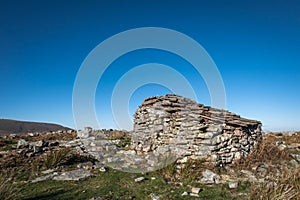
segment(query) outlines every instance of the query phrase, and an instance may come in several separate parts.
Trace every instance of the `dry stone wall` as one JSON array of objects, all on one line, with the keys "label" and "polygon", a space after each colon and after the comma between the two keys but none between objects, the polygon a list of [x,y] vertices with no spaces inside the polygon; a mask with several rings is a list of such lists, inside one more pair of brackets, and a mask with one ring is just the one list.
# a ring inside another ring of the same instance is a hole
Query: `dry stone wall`
[{"label": "dry stone wall", "polygon": [[261,122],[242,118],[238,115],[227,111],[213,108],[199,104],[189,99],[173,94],[169,94],[165,96],[156,96],[145,99],[142,105],[137,110],[134,116],[134,129],[132,133],[132,140],[131,149],[133,149],[139,154],[161,151],[161,149],[169,148],[179,158],[179,162],[184,162],[187,158],[198,159],[206,159],[214,162],[218,165],[222,165],[230,163],[250,153],[260,141],[262,137],[261,130]]},{"label": "dry stone wall", "polygon": [[189,159],[204,159],[213,162],[217,165],[223,165],[231,163],[235,160],[250,153],[261,140],[262,136],[261,131],[261,122],[242,118],[237,115],[227,111],[213,108],[199,104],[194,101],[172,94],[161,96],[147,98],[137,110],[135,114],[134,125],[134,130],[130,132],[119,131],[115,130],[93,130],[89,127],[77,132],[86,152],[93,156],[104,165],[117,169],[130,172],[147,172],[160,169],[176,161],[179,163],[184,163]]}]

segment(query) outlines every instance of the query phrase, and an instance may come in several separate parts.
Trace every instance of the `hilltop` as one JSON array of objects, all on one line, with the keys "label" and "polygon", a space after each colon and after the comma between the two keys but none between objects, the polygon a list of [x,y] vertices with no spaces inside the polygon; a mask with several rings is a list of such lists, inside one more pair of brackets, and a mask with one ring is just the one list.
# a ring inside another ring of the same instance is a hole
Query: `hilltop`
[{"label": "hilltop", "polygon": [[56,124],[49,123],[35,122],[22,121],[7,119],[0,119],[0,135],[15,134],[19,134],[31,132],[45,132],[61,130],[71,130],[70,128],[66,127]]}]

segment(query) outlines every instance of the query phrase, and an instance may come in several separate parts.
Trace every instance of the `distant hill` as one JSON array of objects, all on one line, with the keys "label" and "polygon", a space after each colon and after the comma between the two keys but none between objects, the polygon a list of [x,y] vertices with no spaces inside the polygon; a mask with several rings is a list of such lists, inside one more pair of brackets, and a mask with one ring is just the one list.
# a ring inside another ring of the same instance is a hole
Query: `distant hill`
[{"label": "distant hill", "polygon": [[30,132],[45,132],[49,131],[66,130],[70,130],[70,128],[55,124],[47,123],[33,122],[21,121],[6,119],[0,119],[0,135],[4,135],[13,133],[16,134],[20,134]]}]

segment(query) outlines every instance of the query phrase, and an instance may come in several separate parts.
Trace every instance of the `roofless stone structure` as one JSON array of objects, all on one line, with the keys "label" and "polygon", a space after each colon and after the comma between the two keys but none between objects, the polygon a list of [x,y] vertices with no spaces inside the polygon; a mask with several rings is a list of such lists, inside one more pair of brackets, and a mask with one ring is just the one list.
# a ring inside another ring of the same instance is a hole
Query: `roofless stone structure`
[{"label": "roofless stone structure", "polygon": [[261,139],[261,122],[242,118],[238,115],[224,110],[208,107],[186,98],[173,94],[169,94],[165,96],[156,96],[145,99],[142,105],[137,110],[134,116],[134,129],[132,135],[132,143],[131,147],[139,153],[144,153],[153,151],[157,151],[161,148],[171,148],[178,158],[185,159],[185,157],[195,159],[207,159],[214,162],[218,165],[231,163],[234,160],[246,155],[252,151]]}]

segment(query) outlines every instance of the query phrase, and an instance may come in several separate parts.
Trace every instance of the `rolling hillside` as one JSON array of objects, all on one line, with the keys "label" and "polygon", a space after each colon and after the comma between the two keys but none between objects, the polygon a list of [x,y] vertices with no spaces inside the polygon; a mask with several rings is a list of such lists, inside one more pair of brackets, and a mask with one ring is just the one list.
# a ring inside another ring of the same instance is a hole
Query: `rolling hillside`
[{"label": "rolling hillside", "polygon": [[69,130],[70,128],[55,124],[47,123],[33,122],[21,121],[6,119],[0,119],[0,135],[11,134],[11,133],[18,134],[29,132],[43,132],[50,131],[65,130]]}]

